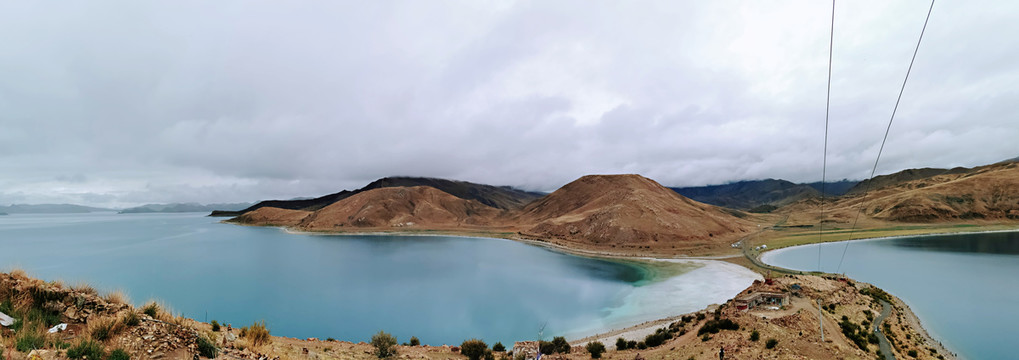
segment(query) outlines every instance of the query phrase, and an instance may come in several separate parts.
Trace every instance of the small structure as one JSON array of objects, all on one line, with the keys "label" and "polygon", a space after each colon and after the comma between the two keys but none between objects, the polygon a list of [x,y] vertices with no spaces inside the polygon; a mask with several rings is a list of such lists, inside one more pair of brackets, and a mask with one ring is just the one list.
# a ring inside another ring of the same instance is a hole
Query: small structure
[{"label": "small structure", "polygon": [[789,303],[789,295],[785,293],[771,292],[754,292],[735,298],[734,303],[737,309],[745,311],[763,305],[784,306]]},{"label": "small structure", "polygon": [[525,359],[532,359],[536,357],[539,349],[539,341],[518,341],[514,343],[512,350],[514,357],[523,354]]},{"label": "small structure", "polygon": [[801,293],[802,289],[801,285],[797,283],[798,284],[792,284],[790,287],[790,292],[791,292],[793,296],[797,296],[797,297],[801,296]]}]

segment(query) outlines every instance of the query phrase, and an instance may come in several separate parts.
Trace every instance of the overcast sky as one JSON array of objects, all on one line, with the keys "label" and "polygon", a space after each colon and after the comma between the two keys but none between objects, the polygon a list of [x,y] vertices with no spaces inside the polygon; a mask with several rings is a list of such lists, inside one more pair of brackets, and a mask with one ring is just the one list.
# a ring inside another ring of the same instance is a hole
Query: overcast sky
[{"label": "overcast sky", "polygon": [[[377,178],[392,175],[430,176],[548,191],[586,174],[638,173],[670,186],[692,186],[771,177],[803,182],[821,180],[830,3],[819,1],[242,1],[0,2],[0,204],[65,202],[105,206],[171,202],[229,202],[317,195],[360,187]],[[920,167],[976,166],[1019,156],[1019,21],[1019,3],[1003,1],[937,2],[877,173]],[[930,2],[881,0],[839,2],[836,12],[828,180],[868,176]]]}]

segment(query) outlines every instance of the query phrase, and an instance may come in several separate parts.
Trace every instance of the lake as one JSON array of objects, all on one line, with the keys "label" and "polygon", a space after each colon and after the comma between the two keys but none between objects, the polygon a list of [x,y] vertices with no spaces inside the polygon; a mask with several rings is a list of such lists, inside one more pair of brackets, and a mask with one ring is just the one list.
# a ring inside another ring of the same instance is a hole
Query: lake
[{"label": "lake", "polygon": [[1016,324],[1019,324],[1019,312],[1014,308],[1019,302],[1019,282],[1015,279],[1019,271],[1019,232],[1001,232],[910,237],[854,241],[846,249],[846,242],[808,245],[776,250],[765,253],[761,259],[766,263],[791,269],[817,271],[818,247],[821,247],[821,271],[834,272],[845,248],[846,253],[842,271],[848,276],[880,287],[905,301],[920,318],[924,326],[933,336],[962,357],[972,359],[998,359],[1015,358]]},{"label": "lake", "polygon": [[[510,240],[443,236],[377,236],[288,234],[280,229],[223,224],[202,214],[130,214],[94,213],[82,214],[0,216],[0,269],[23,268],[31,276],[73,284],[84,281],[102,291],[123,290],[136,306],[155,298],[179,314],[202,321],[216,320],[239,327],[264,319],[274,335],[302,338],[314,337],[366,342],[378,329],[393,333],[402,343],[415,335],[426,345],[456,344],[473,337],[511,345],[513,341],[534,339],[543,325],[545,339],[555,335],[579,336],[702,309],[708,304],[725,302],[760,276],[738,266],[718,261],[687,261],[672,263],[666,272],[655,266],[574,256]],[[667,277],[655,276],[664,273],[680,275]]]}]

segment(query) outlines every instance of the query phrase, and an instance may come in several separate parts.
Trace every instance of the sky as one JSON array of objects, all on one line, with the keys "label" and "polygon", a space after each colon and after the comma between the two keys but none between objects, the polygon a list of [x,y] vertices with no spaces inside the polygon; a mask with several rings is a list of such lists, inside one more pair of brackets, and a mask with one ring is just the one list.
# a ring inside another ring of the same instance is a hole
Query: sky
[{"label": "sky", "polygon": [[[396,175],[439,177],[548,192],[586,174],[638,173],[668,186],[695,186],[775,177],[797,182],[821,181],[831,3],[812,1],[255,1],[0,1],[0,203],[69,203],[113,207],[172,202],[240,202],[321,195],[360,187],[377,178]],[[1002,1],[936,2],[877,170],[879,174],[920,167],[977,166],[1019,156],[1019,41],[1019,3]],[[869,176],[930,2],[908,0],[839,2],[836,6],[826,179],[863,179]]]}]

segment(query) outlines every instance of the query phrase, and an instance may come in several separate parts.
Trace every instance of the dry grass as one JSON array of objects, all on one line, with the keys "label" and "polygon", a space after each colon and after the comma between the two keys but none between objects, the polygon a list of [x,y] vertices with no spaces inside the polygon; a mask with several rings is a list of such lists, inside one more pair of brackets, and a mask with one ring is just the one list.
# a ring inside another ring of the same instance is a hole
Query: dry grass
[{"label": "dry grass", "polygon": [[270,331],[266,326],[264,320],[259,322],[256,322],[250,326],[241,329],[241,335],[247,340],[248,340],[253,347],[259,347],[268,344],[272,341]]},{"label": "dry grass", "polygon": [[127,328],[126,327],[119,317],[103,317],[95,320],[89,321],[87,332],[92,339],[99,341],[106,341],[114,337]]},{"label": "dry grass", "polygon": [[129,304],[130,300],[128,296],[121,290],[117,290],[106,294],[103,298],[109,303],[114,304]]},{"label": "dry grass", "polygon": [[155,300],[149,300],[142,308],[142,313],[149,316],[154,319],[166,322],[175,322],[177,321],[170,311],[166,306]]}]

